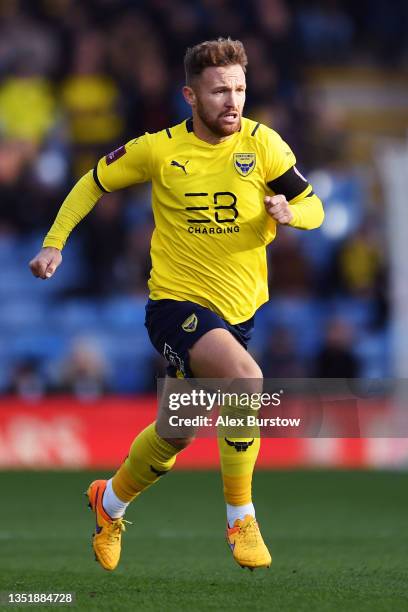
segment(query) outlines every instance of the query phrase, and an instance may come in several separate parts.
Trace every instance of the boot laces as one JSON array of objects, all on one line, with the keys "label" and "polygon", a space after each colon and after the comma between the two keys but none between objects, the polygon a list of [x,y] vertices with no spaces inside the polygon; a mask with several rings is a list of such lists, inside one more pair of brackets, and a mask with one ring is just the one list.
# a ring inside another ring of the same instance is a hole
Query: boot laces
[{"label": "boot laces", "polygon": [[122,532],[126,532],[126,524],[130,525],[133,523],[124,519],[121,518],[116,520],[112,523],[111,528],[109,531],[109,539],[112,543],[113,542],[117,541],[120,537]]},{"label": "boot laces", "polygon": [[250,546],[256,546],[258,543],[258,531],[255,518],[254,518],[240,526],[240,535],[244,538],[246,543]]}]

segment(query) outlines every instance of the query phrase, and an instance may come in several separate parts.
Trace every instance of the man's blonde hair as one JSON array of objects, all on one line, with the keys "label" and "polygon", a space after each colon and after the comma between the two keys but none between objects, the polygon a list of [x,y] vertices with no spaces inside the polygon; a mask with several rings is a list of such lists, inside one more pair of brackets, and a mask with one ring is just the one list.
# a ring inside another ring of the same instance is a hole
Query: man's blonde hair
[{"label": "man's blonde hair", "polygon": [[186,78],[186,84],[190,86],[195,77],[199,76],[205,68],[240,64],[245,73],[248,62],[246,53],[242,42],[238,40],[233,40],[229,38],[220,38],[216,40],[206,41],[187,49],[184,59],[184,63]]}]

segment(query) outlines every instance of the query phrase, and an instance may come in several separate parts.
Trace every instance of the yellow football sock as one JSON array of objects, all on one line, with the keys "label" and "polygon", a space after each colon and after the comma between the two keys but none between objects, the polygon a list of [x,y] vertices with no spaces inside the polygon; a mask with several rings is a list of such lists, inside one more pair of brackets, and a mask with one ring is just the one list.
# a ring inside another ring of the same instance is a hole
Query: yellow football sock
[{"label": "yellow football sock", "polygon": [[114,492],[118,498],[125,502],[130,502],[145,489],[157,481],[160,477],[171,469],[175,463],[177,454],[181,451],[158,436],[156,431],[154,422],[141,432],[135,439],[132,444],[127,458],[117,471],[112,480],[112,487]]},{"label": "yellow football sock", "polygon": [[[249,428],[244,432],[245,437],[236,437],[227,434],[234,428],[228,427],[219,427],[218,432],[218,443],[224,491],[224,495],[226,503],[234,506],[239,506],[251,503],[252,499],[252,476],[260,445],[259,428],[254,426]],[[248,409],[229,407],[220,409],[221,416],[240,417],[248,413]]]}]

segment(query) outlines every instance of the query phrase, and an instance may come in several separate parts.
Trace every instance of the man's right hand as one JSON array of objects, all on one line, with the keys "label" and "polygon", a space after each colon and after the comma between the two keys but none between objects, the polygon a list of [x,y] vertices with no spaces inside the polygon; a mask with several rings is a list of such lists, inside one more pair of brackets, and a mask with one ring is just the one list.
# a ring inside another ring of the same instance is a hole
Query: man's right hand
[{"label": "man's right hand", "polygon": [[30,261],[29,266],[33,275],[40,278],[45,279],[52,277],[55,271],[62,261],[61,251],[59,249],[52,247],[45,247]]}]

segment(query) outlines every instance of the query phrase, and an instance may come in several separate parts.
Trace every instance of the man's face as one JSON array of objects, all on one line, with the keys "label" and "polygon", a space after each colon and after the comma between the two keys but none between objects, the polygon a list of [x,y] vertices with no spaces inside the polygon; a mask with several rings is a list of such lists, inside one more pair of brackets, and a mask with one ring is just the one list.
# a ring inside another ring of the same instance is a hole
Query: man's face
[{"label": "man's face", "polygon": [[240,65],[231,65],[223,67],[207,67],[195,81],[192,88],[195,95],[192,105],[201,120],[207,128],[217,136],[222,137],[228,136],[239,130],[245,99],[246,82],[244,71]]}]

